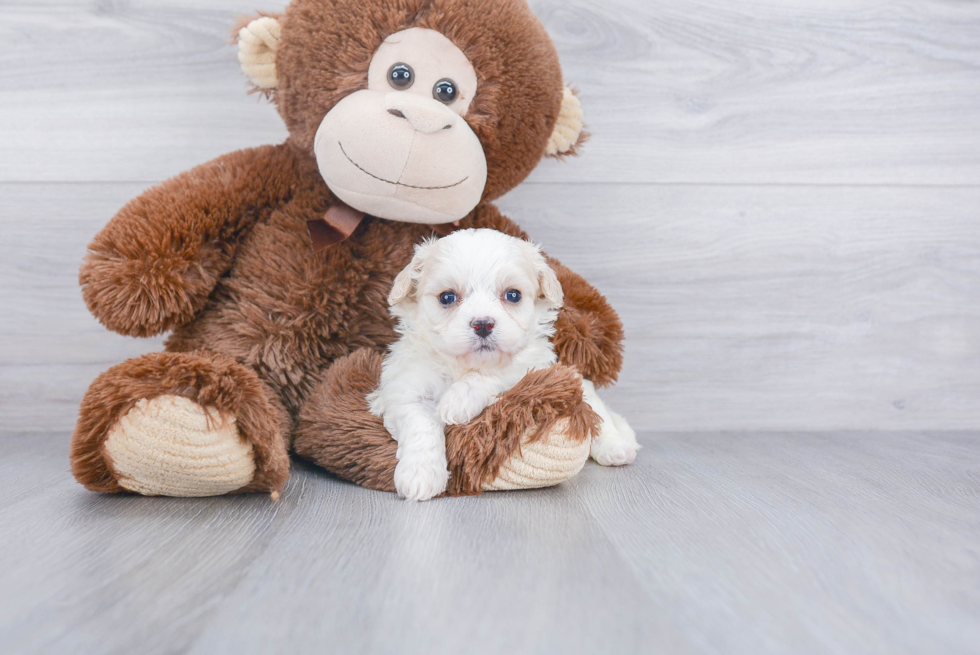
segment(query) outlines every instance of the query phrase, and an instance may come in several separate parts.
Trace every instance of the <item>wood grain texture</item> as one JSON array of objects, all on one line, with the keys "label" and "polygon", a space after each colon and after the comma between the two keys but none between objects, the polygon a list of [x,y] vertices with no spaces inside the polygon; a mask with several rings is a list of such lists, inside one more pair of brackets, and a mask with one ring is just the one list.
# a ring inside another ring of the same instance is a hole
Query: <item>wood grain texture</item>
[{"label": "wood grain texture", "polygon": [[[520,188],[501,203],[548,250],[597,285],[619,311],[627,328],[627,357],[620,383],[605,395],[641,430],[971,429],[980,425],[980,233],[976,223],[980,189],[809,187],[550,185]],[[7,237],[0,245],[1,362],[9,406],[0,418],[0,426],[13,430],[70,431],[83,390],[98,373],[125,358],[160,348],[161,339],[133,340],[107,333],[86,311],[77,286],[77,268],[89,239],[115,210],[143,187],[129,184],[0,185],[0,228]]]},{"label": "wood grain texture", "polygon": [[669,614],[671,626],[692,637],[699,652],[734,653],[974,653],[980,640],[980,596],[977,531],[980,527],[977,433],[898,433],[720,434],[664,435],[647,441],[636,466],[618,476],[592,466],[570,483],[658,606],[658,615]]},{"label": "wood grain texture", "polygon": [[[579,86],[592,139],[582,160],[544,165],[531,179],[558,182],[885,184],[980,185],[980,4],[945,0],[746,2],[734,4],[720,0],[675,0],[670,2],[545,0],[531,3],[557,42],[567,80]],[[7,2],[1,34],[7,46],[0,55],[0,181],[158,181],[232,149],[281,140],[286,133],[271,106],[244,95],[246,86],[227,36],[236,15],[254,8],[236,1],[80,1],[72,2]],[[270,0],[261,7],[272,12],[285,5],[281,0]]]},{"label": "wood grain texture", "polygon": [[377,653],[882,653],[975,653],[980,639],[980,519],[978,515],[980,444],[977,433],[704,434],[645,435],[637,465],[616,471],[589,465],[577,479],[552,489],[410,504],[338,481],[300,464],[279,504],[257,495],[193,500],[90,495],[70,479],[61,456],[67,444],[63,434],[6,435],[0,477],[0,635],[10,653],[250,653],[326,651]]},{"label": "wood grain texture", "polygon": [[249,96],[227,36],[237,13],[282,8],[283,0],[243,5],[240,0],[0,0],[0,234],[0,624],[0,651],[15,653],[208,653],[327,652],[408,653],[976,653],[980,637],[980,14],[980,3],[939,0],[897,1],[532,0],[556,42],[567,80],[580,88],[592,139],[578,159],[546,163],[500,205],[551,252],[599,286],[624,317],[628,359],[619,385],[605,394],[642,432],[638,462],[622,471],[594,467],[556,489],[411,504],[345,484],[301,462],[280,503],[258,496],[186,500],[97,496],[85,492],[68,473],[67,442],[84,389],[97,374],[124,358],[161,348],[161,339],[133,340],[108,333],[87,314],[76,282],[87,242],[120,206],[150,185],[227,151],[282,140],[286,134],[273,106]]},{"label": "wood grain texture", "polygon": [[537,240],[606,293],[625,321],[627,357],[621,380],[606,396],[643,430],[705,430],[976,429],[980,421],[980,189],[741,186],[557,185],[518,189],[501,204],[522,222]]}]

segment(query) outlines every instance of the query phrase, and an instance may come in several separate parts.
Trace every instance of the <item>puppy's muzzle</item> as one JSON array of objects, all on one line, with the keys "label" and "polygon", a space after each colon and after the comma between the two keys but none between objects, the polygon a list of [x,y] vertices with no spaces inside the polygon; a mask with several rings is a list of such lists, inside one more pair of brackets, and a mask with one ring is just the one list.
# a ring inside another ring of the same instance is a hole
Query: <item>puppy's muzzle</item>
[{"label": "puppy's muzzle", "polygon": [[492,332],[494,328],[494,323],[492,319],[488,318],[479,318],[471,321],[470,325],[478,336],[482,338],[487,338]]}]

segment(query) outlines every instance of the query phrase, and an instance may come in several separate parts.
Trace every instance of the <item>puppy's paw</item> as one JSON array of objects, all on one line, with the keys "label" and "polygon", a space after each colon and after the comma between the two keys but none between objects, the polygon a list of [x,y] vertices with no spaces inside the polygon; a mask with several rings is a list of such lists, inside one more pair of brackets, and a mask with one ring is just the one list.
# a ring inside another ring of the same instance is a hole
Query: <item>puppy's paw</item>
[{"label": "puppy's paw", "polygon": [[440,399],[438,407],[438,414],[441,420],[447,425],[463,424],[467,423],[480,414],[486,408],[486,402],[468,385],[464,383],[456,383],[451,386]]},{"label": "puppy's paw", "polygon": [[593,441],[590,454],[593,460],[603,466],[621,466],[630,464],[635,460],[636,454],[636,449],[621,439],[611,439],[599,441],[598,439]]},{"label": "puppy's paw", "polygon": [[603,421],[600,427],[600,433],[594,438],[591,448],[591,457],[599,464],[605,466],[621,466],[630,464],[636,459],[636,454],[640,447],[635,438],[635,433],[622,417],[617,414],[610,412],[613,421]]},{"label": "puppy's paw", "polygon": [[408,500],[423,501],[428,500],[444,492],[447,486],[449,474],[445,457],[428,455],[420,456],[416,455],[400,459],[395,469],[394,478],[396,490],[400,496]]},{"label": "puppy's paw", "polygon": [[637,451],[641,448],[636,438],[635,432],[623,416],[611,411],[609,413],[613,421],[613,424],[623,441],[630,447]]}]

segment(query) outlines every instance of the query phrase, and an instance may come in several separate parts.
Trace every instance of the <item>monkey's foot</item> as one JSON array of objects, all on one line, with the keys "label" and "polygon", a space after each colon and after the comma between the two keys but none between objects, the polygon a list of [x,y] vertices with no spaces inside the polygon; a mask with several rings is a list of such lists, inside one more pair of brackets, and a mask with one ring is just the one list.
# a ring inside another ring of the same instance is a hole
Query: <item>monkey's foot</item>
[{"label": "monkey's foot", "polygon": [[234,416],[211,407],[203,407],[182,396],[164,395],[147,400],[142,399],[110,429],[102,448],[122,488],[139,494],[185,497],[221,495],[242,488],[252,481],[256,469],[252,445],[240,437]]},{"label": "monkey's foot", "polygon": [[[599,418],[584,400],[579,373],[570,368],[559,365],[532,372],[469,423],[446,427],[446,463],[451,474],[445,488],[448,496],[474,495],[489,490],[508,490],[546,487],[568,480],[582,469],[589,455],[591,438],[598,428]],[[396,491],[397,442],[392,439],[380,418],[369,413],[366,396],[379,385],[383,355],[364,349],[337,360],[311,394],[299,417],[294,451],[343,478],[375,490]]]},{"label": "monkey's foot", "polygon": [[568,420],[561,420],[554,425],[547,436],[539,440],[527,443],[534,433],[532,429],[524,438],[519,449],[501,465],[496,478],[482,487],[483,491],[513,490],[553,486],[571,478],[581,471],[590,454],[590,439],[572,439],[568,433]]},{"label": "monkey's foot", "polygon": [[227,358],[201,351],[194,353],[173,352],[151,353],[126,361],[107,370],[91,384],[83,399],[71,445],[72,473],[89,490],[116,493],[125,491],[147,495],[200,496],[250,492],[268,492],[277,498],[290,474],[285,435],[290,421],[285,409],[253,371]]}]

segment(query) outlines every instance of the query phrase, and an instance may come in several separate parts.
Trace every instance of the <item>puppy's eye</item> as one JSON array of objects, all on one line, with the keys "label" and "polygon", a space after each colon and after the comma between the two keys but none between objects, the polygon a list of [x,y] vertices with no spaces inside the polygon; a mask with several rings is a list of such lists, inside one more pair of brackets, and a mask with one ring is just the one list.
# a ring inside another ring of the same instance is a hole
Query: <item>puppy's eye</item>
[{"label": "puppy's eye", "polygon": [[510,289],[505,292],[504,297],[505,300],[511,303],[519,303],[522,297],[522,295],[520,291],[516,289]]},{"label": "puppy's eye", "polygon": [[414,71],[410,66],[404,63],[396,63],[388,70],[388,82],[394,89],[403,90],[410,88],[414,82]]},{"label": "puppy's eye", "polygon": [[440,303],[444,306],[450,306],[456,303],[457,297],[454,291],[445,291],[440,294],[439,299]]},{"label": "puppy's eye", "polygon": [[443,79],[436,83],[433,89],[433,97],[441,102],[445,104],[451,104],[456,98],[458,94],[458,89],[456,83],[450,79]]}]

